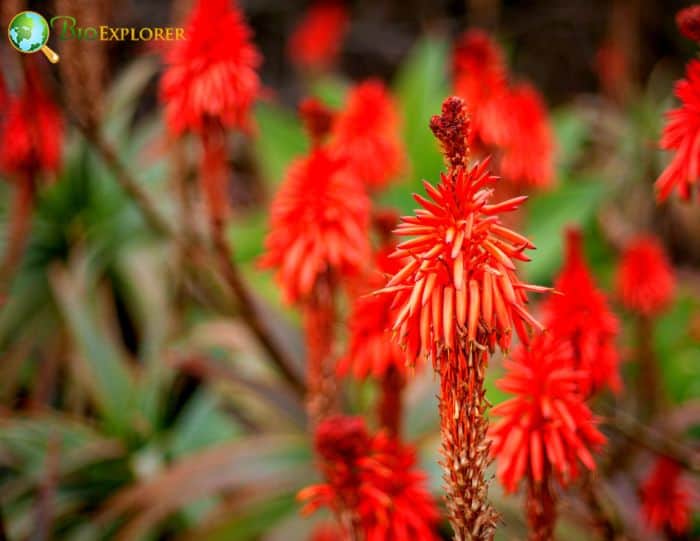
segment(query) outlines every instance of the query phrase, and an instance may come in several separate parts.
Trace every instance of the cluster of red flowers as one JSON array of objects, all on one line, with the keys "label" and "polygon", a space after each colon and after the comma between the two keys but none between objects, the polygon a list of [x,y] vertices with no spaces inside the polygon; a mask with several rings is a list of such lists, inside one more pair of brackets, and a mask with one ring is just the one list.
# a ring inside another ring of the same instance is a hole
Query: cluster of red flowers
[{"label": "cluster of red flowers", "polygon": [[489,35],[479,30],[469,30],[459,39],[454,51],[453,62],[454,86],[455,92],[464,99],[473,120],[471,139],[478,149],[494,153],[498,159],[499,172],[506,180],[526,186],[545,187],[551,186],[554,181],[554,139],[546,109],[538,92],[529,84],[509,84],[507,67],[503,59],[503,53]]},{"label": "cluster of red flowers", "polygon": [[675,280],[671,265],[660,242],[653,236],[641,236],[633,240],[624,250],[617,275],[617,288],[619,296],[624,306],[633,312],[646,316],[653,316],[658,314],[666,308],[672,300],[675,288]]},{"label": "cluster of red flowers", "polygon": [[287,301],[292,302],[309,293],[317,277],[329,270],[341,277],[348,277],[366,271],[370,260],[369,231],[370,203],[366,188],[381,186],[398,173],[404,161],[404,150],[400,138],[396,106],[384,86],[379,81],[369,81],[358,85],[350,91],[346,107],[336,115],[318,104],[307,104],[304,115],[314,143],[309,155],[296,160],[289,168],[271,209],[271,231],[266,241],[266,254],[262,261],[263,266],[278,268],[278,280]]},{"label": "cluster of red flowers", "polygon": [[679,81],[676,86],[675,93],[681,102],[681,106],[667,113],[667,122],[663,132],[660,145],[663,149],[676,152],[673,158],[656,182],[658,200],[664,201],[676,188],[681,198],[686,200],[691,197],[694,185],[698,182],[700,174],[700,160],[698,160],[698,145],[700,145],[700,61],[693,60],[687,65],[686,78]]},{"label": "cluster of red flowers", "polygon": [[499,388],[517,396],[493,408],[493,415],[502,418],[491,428],[492,452],[498,459],[498,477],[508,491],[513,491],[524,476],[535,483],[543,482],[548,471],[555,474],[563,484],[577,476],[579,461],[590,470],[595,469],[595,462],[591,453],[605,442],[605,438],[596,428],[596,420],[586,404],[580,388],[589,376],[585,371],[574,369],[573,351],[568,343],[544,332],[534,338],[529,347],[521,346],[514,351],[511,360],[505,362],[507,373],[498,383]]},{"label": "cluster of red flowers", "polygon": [[343,527],[359,530],[367,541],[406,541],[413,539],[428,541],[438,539],[434,532],[439,515],[431,495],[424,487],[425,477],[415,469],[415,455],[412,449],[381,432],[371,436],[361,418],[335,416],[323,421],[316,429],[315,446],[321,461],[320,467],[326,479],[325,483],[308,487],[299,493],[298,498],[305,502],[304,513],[310,513],[323,506],[330,508],[338,517]]},{"label": "cluster of red flowers", "polygon": [[39,173],[52,173],[57,171],[60,165],[63,139],[63,121],[58,109],[49,97],[37,70],[30,64],[26,68],[24,85],[19,95],[6,97],[7,107],[0,137],[0,169],[19,181],[24,182],[27,176],[32,177]]},{"label": "cluster of red flowers", "polygon": [[198,0],[186,24],[186,39],[174,42],[165,59],[167,68],[161,80],[161,95],[165,105],[167,125],[172,133],[179,134],[187,131],[202,132],[208,120],[215,120],[227,127],[246,129],[250,127],[249,111],[260,92],[260,82],[256,70],[261,62],[261,57],[251,40],[252,33],[239,10],[231,0]]},{"label": "cluster of red flowers", "polygon": [[583,371],[588,376],[581,381],[583,393],[587,396],[605,387],[609,387],[612,391],[620,391],[621,381],[619,373],[619,354],[615,344],[619,331],[619,322],[610,308],[605,293],[597,288],[592,275],[586,264],[583,253],[581,232],[571,228],[566,235],[566,255],[564,267],[555,281],[555,289],[561,295],[551,295],[543,306],[544,323],[551,335],[571,346],[572,369]]},{"label": "cluster of red flowers", "polygon": [[288,43],[288,54],[293,63],[301,68],[316,71],[321,71],[329,68],[335,61],[340,51],[341,43],[348,26],[349,18],[345,7],[339,1],[321,0],[310,8],[296,27]]},{"label": "cluster of red flowers", "polygon": [[202,138],[203,150],[200,166],[200,184],[212,220],[220,224],[228,213],[226,128],[249,130],[251,126],[250,111],[260,92],[260,81],[256,70],[261,62],[261,57],[251,40],[252,33],[244,20],[243,15],[232,0],[198,0],[187,21],[186,30],[187,39],[178,41],[168,50],[165,60],[167,67],[160,81],[161,98],[164,102],[167,126],[172,135],[178,136],[188,132],[196,133]]},{"label": "cluster of red flowers", "polygon": [[345,157],[354,174],[370,188],[380,188],[400,173],[406,160],[404,148],[400,138],[400,129],[399,115],[395,104],[384,84],[377,80],[368,80],[351,89],[345,107],[337,116],[334,122],[331,143],[337,153]]},{"label": "cluster of red flowers", "polygon": [[683,471],[679,464],[665,457],[661,457],[657,461],[641,489],[642,510],[644,519],[650,528],[661,531],[667,529],[677,535],[681,535],[688,531],[691,521],[691,503],[698,498],[690,484],[683,476]]}]

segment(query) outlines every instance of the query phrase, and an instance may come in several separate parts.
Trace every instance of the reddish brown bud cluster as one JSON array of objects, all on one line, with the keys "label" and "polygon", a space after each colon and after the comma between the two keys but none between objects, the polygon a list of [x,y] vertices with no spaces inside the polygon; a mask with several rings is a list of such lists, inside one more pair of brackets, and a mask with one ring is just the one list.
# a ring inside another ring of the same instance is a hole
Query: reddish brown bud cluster
[{"label": "reddish brown bud cluster", "polygon": [[307,98],[300,103],[299,108],[299,113],[305,128],[313,144],[318,146],[329,133],[333,124],[334,112],[319,100],[315,98]]},{"label": "reddish brown bud cluster", "polygon": [[468,158],[469,119],[464,101],[460,97],[452,96],[443,102],[441,115],[434,115],[430,122],[430,128],[441,143],[446,160],[450,168],[456,168],[460,166],[466,166]]}]

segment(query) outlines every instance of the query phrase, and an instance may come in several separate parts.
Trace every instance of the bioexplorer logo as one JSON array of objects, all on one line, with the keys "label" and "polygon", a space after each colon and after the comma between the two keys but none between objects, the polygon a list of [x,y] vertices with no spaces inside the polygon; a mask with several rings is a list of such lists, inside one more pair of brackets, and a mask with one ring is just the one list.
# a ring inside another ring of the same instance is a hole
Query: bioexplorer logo
[{"label": "bioexplorer logo", "polygon": [[89,41],[172,41],[185,39],[185,29],[181,27],[114,27],[107,25],[101,25],[97,27],[80,27],[76,18],[71,16],[61,15],[52,17],[49,23],[41,14],[31,11],[23,11],[15,16],[10,22],[8,29],[9,40],[13,47],[21,53],[31,54],[41,50],[51,62],[56,64],[59,60],[59,55],[46,45],[52,30],[58,39],[64,41],[70,40]]}]

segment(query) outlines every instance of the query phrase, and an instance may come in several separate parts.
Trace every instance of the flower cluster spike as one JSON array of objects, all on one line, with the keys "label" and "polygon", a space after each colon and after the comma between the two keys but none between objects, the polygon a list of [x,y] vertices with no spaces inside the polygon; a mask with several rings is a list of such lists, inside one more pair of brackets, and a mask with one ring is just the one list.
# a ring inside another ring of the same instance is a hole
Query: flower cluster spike
[{"label": "flower cluster spike", "polygon": [[683,471],[680,465],[666,457],[659,457],[641,488],[642,514],[645,521],[651,529],[659,531],[666,529],[679,536],[687,533],[691,525],[691,502],[697,497],[688,481],[683,476]]},{"label": "flower cluster spike", "polygon": [[585,261],[580,230],[571,228],[566,231],[566,252],[564,265],[553,286],[562,295],[551,295],[542,307],[543,321],[549,332],[559,340],[569,343],[572,349],[573,368],[589,375],[582,383],[582,392],[586,397],[606,387],[617,393],[621,389],[622,383],[619,372],[620,355],[616,346],[616,340],[619,333],[619,321],[611,309],[605,293],[596,286],[594,278]]},{"label": "flower cluster spike", "polygon": [[342,40],[349,25],[349,19],[347,9],[340,1],[326,0],[320,0],[312,5],[298,24],[288,42],[287,52],[292,62],[300,68],[316,71],[323,71],[331,67],[336,60],[340,52]]},{"label": "flower cluster spike", "polygon": [[700,179],[700,161],[697,156],[697,150],[700,143],[700,60],[691,60],[687,66],[686,71],[686,78],[677,82],[675,89],[675,94],[681,102],[681,106],[668,112],[666,116],[666,124],[663,131],[660,143],[661,148],[675,153],[670,162],[656,181],[657,199],[660,203],[666,200],[673,190],[677,189],[680,197],[684,200],[690,199],[694,187]]},{"label": "flower cluster spike", "polygon": [[505,362],[506,374],[497,384],[500,389],[516,396],[493,408],[492,415],[502,418],[489,430],[493,441],[491,451],[498,461],[497,476],[507,491],[514,491],[521,479],[527,478],[537,483],[545,481],[545,472],[551,471],[564,485],[577,476],[580,462],[589,470],[596,469],[592,453],[606,441],[596,427],[597,421],[586,404],[579,388],[587,376],[583,371],[572,370],[572,352],[570,346],[547,333],[543,333],[534,338],[529,347],[521,346],[513,352],[512,359]]},{"label": "flower cluster spike", "polygon": [[538,91],[531,84],[521,83],[511,84],[503,53],[497,42],[483,30],[469,29],[459,39],[453,53],[453,76],[455,93],[464,99],[472,119],[473,127],[469,140],[477,152],[491,152],[496,158],[497,171],[503,178],[518,185],[543,188],[551,186],[554,181],[554,141],[553,132],[544,102]]},{"label": "flower cluster spike", "polygon": [[403,217],[396,231],[399,236],[412,237],[398,245],[392,257],[402,260],[403,266],[378,293],[390,295],[397,314],[392,328],[406,350],[408,363],[413,364],[421,353],[431,360],[440,377],[440,406],[443,465],[447,491],[446,501],[456,540],[492,540],[498,516],[488,502],[485,470],[489,463],[484,376],[490,353],[497,345],[505,350],[509,349],[513,328],[524,342],[528,340],[530,327],[543,328],[526,308],[526,291],[544,291],[548,289],[522,283],[517,277],[515,260],[529,261],[524,250],[535,248],[529,240],[500,224],[499,213],[515,210],[527,197],[519,197],[498,203],[491,203],[492,185],[498,179],[488,172],[488,160],[473,166],[469,166],[469,124],[464,100],[451,96],[443,103],[442,114],[431,119],[431,128],[441,143],[448,167],[437,187],[423,181],[429,197],[413,196],[421,206],[413,216]]},{"label": "flower cluster spike", "polygon": [[261,62],[261,57],[251,40],[251,31],[233,0],[198,0],[186,24],[186,39],[177,41],[167,53],[166,60],[167,67],[161,81],[161,97],[165,104],[167,125],[172,133],[177,135],[187,131],[199,132],[203,130],[208,119],[213,119],[225,126],[246,129],[250,127],[250,108],[260,92],[260,81],[256,71]]},{"label": "flower cluster spike", "polygon": [[339,518],[346,530],[352,529],[367,541],[405,541],[416,539],[423,541],[438,541],[435,529],[439,516],[434,500],[424,486],[425,476],[416,469],[414,450],[383,432],[373,435],[368,432],[363,419],[355,417],[333,416],[318,425],[315,436],[315,446],[321,460],[320,466],[327,482],[302,489],[297,498],[306,503],[302,513],[311,513],[320,507],[329,507]]},{"label": "flower cluster spike", "polygon": [[27,64],[22,92],[17,96],[8,97],[7,109],[3,110],[4,120],[0,137],[0,170],[22,182],[27,177],[33,177],[38,173],[55,173],[60,167],[64,127],[59,110],[49,97],[37,70],[33,64]]},{"label": "flower cluster spike", "polygon": [[492,184],[499,179],[488,172],[488,159],[472,167],[467,167],[467,117],[461,98],[451,97],[444,102],[442,116],[433,118],[431,126],[442,144],[449,167],[437,187],[423,181],[429,198],[413,195],[421,207],[414,216],[403,217],[395,233],[400,236],[412,238],[399,244],[392,257],[405,260],[404,266],[393,275],[381,292],[393,294],[393,305],[400,308],[393,327],[407,349],[409,363],[413,363],[422,350],[437,365],[442,351],[468,346],[493,350],[497,343],[504,350],[509,348],[513,328],[524,342],[528,339],[527,326],[543,328],[526,308],[527,291],[545,292],[547,288],[525,284],[517,277],[515,261],[530,261],[525,251],[535,247],[528,239],[500,224],[499,214],[517,209],[528,197],[522,196],[498,203],[491,203]]},{"label": "flower cluster spike", "polygon": [[379,188],[398,175],[404,167],[406,162],[405,149],[401,138],[398,108],[389,91],[380,80],[370,79],[357,85],[350,91],[345,108],[338,116],[333,127],[333,146],[338,153],[347,157],[348,163],[360,180],[370,188]]},{"label": "flower cluster spike", "polygon": [[671,264],[660,241],[652,236],[646,235],[635,238],[624,250],[617,274],[617,288],[618,294],[624,306],[633,312],[646,316],[652,316],[657,315],[665,309],[673,299],[675,287],[675,279]]}]

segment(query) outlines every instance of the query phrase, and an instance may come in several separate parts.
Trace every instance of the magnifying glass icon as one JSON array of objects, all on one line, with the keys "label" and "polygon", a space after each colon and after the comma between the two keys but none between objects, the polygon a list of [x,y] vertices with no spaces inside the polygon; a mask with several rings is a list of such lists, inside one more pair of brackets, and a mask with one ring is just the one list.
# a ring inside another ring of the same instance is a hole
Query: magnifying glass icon
[{"label": "magnifying glass icon", "polygon": [[8,27],[8,34],[9,40],[12,46],[21,53],[30,54],[40,51],[44,54],[51,63],[58,63],[60,56],[47,45],[50,33],[50,28],[48,23],[42,15],[32,11],[23,11],[13,17]]}]

